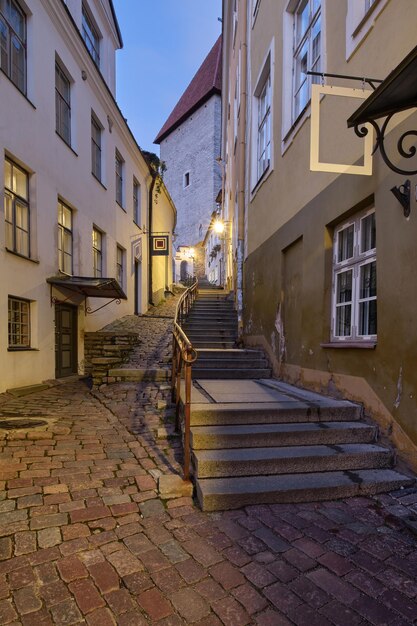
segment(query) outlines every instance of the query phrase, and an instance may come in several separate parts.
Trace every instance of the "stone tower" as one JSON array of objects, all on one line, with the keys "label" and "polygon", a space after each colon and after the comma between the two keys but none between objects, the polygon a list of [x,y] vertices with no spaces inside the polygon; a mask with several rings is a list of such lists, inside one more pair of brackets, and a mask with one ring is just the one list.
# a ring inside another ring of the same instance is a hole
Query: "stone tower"
[{"label": "stone tower", "polygon": [[177,251],[182,246],[193,248],[195,252],[194,273],[200,276],[204,274],[204,253],[202,245],[213,211],[216,207],[216,198],[221,187],[221,168],[216,160],[220,154],[221,128],[221,89],[222,41],[220,36],[183,94],[155,139],[155,143],[160,144],[160,158],[166,165],[164,181],[177,208],[177,221],[175,247]]}]

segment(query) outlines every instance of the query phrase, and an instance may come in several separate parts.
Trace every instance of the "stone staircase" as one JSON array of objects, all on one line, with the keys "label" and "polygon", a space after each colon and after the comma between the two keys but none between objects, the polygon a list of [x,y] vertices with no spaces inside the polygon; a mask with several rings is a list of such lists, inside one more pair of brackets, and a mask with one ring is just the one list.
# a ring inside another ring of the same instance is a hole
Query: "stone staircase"
[{"label": "stone staircase", "polygon": [[378,427],[364,420],[361,406],[347,401],[339,401],[303,390],[270,378],[270,369],[262,350],[238,350],[234,345],[237,335],[236,317],[227,294],[203,290],[196,301],[184,327],[187,334],[198,351],[198,359],[193,369],[194,387],[192,397],[191,426],[192,470],[198,499],[202,509],[208,511],[231,509],[253,504],[304,502],[373,494],[398,488],[412,483],[414,479],[393,469],[396,459],[394,450],[378,444]]},{"label": "stone staircase", "polygon": [[271,372],[268,361],[263,351],[257,350],[238,349],[236,345],[237,337],[237,315],[230,295],[222,290],[213,287],[211,288],[199,289],[199,295],[183,327],[187,335],[198,352],[198,359],[193,369],[193,378],[218,379],[245,379],[266,378],[270,376]]}]

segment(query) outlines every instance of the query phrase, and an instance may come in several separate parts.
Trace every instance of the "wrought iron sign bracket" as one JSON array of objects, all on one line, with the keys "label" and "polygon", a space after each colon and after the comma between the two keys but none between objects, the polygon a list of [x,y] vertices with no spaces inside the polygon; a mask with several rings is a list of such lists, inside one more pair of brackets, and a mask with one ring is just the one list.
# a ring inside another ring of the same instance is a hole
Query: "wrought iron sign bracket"
[{"label": "wrought iron sign bracket", "polygon": [[[417,174],[417,169],[407,170],[400,168],[390,159],[385,148],[386,131],[389,123],[395,113],[390,113],[380,125],[374,119],[370,119],[365,123],[372,125],[376,133],[376,141],[373,154],[379,149],[382,158],[385,164],[393,171],[401,175],[413,175]],[[417,153],[417,148],[413,145],[406,149],[404,143],[407,138],[412,137],[417,137],[417,130],[408,130],[401,135],[397,142],[397,150],[401,157],[408,159],[415,157]],[[369,130],[362,122],[354,126],[354,130],[358,137],[363,138],[368,135]]]},{"label": "wrought iron sign bracket", "polygon": [[100,310],[113,303],[114,301],[118,305],[122,304],[121,303],[121,299],[117,298],[115,298],[101,306],[93,310],[91,308],[86,306],[87,299],[85,302],[85,314],[87,315],[91,315]]},{"label": "wrought iron sign bracket", "polygon": [[395,186],[391,188],[391,191],[403,207],[404,215],[406,218],[409,217],[411,209],[411,183],[409,179],[404,182],[404,184],[397,187]]}]

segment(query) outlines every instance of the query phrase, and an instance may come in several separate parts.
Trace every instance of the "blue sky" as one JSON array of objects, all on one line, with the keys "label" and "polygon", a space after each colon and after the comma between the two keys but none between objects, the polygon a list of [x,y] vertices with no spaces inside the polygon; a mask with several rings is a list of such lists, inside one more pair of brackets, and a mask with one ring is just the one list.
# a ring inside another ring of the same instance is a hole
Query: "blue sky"
[{"label": "blue sky", "polygon": [[159,147],[152,144],[153,140],[221,32],[221,24],[217,18],[221,16],[221,0],[113,0],[123,38],[124,46],[123,50],[117,52],[117,101],[140,146],[145,149],[159,153]]}]

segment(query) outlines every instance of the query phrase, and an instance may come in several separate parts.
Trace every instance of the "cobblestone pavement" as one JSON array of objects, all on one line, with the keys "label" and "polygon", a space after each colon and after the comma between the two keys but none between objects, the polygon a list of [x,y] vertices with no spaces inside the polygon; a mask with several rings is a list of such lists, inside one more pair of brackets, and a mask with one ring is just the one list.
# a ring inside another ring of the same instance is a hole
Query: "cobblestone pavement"
[{"label": "cobblestone pavement", "polygon": [[152,368],[169,369],[172,351],[172,337],[170,333],[172,326],[176,305],[178,300],[178,296],[168,298],[168,299],[155,307],[151,307],[145,315],[139,316],[134,315],[126,316],[106,326],[101,330],[110,331],[124,331],[135,332],[141,337],[141,342],[130,355],[129,362],[121,366],[123,368],[143,368],[147,367]]},{"label": "cobblestone pavement", "polygon": [[119,383],[91,392],[85,381],[68,381],[22,398],[0,395],[0,416],[44,418],[48,425],[26,430],[0,430],[0,625],[38,626],[83,624],[89,626],[196,625],[205,626],[281,626],[291,624],[302,626],[355,626],[359,624],[402,626],[417,623],[417,537],[406,528],[401,518],[417,513],[417,489],[406,489],[390,495],[312,504],[258,506],[223,513],[202,513],[188,497],[162,501],[157,490],[158,475],[180,472],[180,445],[176,439],[166,436],[173,430],[168,385],[152,383]]}]

